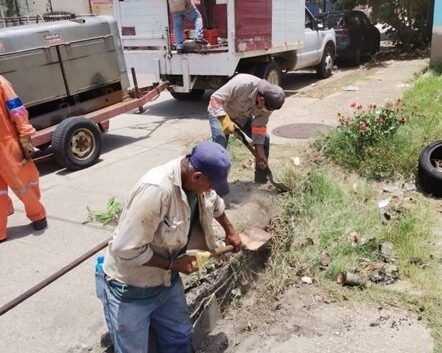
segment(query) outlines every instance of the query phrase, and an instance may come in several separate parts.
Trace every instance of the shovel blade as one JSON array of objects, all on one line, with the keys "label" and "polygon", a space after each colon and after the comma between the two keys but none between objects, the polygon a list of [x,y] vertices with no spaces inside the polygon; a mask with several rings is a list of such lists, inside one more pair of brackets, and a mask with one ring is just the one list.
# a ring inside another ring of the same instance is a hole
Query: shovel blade
[{"label": "shovel blade", "polygon": [[273,235],[261,229],[257,228],[249,228],[246,233],[240,233],[240,237],[243,245],[244,245],[246,249],[254,251],[258,250],[261,246],[265,244],[268,240],[272,238]]}]

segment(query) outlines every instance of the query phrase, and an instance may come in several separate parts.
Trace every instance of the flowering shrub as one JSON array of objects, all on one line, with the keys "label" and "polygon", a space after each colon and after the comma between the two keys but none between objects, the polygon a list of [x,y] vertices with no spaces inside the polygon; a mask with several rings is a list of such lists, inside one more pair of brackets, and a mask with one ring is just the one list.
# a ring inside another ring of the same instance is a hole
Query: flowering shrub
[{"label": "flowering shrub", "polygon": [[409,121],[406,117],[411,116],[409,111],[405,112],[403,102],[399,100],[380,107],[372,104],[365,108],[357,103],[351,103],[352,113],[348,115],[338,114],[338,125],[337,129],[327,134],[323,140],[316,145],[322,150],[324,154],[343,166],[355,171],[362,175],[371,179],[382,180],[395,177],[398,173],[393,166],[392,161],[400,152],[404,145],[409,142],[397,133],[399,127]]},{"label": "flowering shrub", "polygon": [[352,103],[350,107],[353,111],[353,116],[345,116],[339,113],[337,118],[339,123],[338,130],[346,136],[348,141],[362,157],[366,148],[372,147],[381,141],[395,134],[399,126],[406,123],[406,119],[403,114],[404,112],[402,100],[398,99],[395,103],[390,102],[381,108],[374,105],[369,105],[366,109],[356,103]]}]

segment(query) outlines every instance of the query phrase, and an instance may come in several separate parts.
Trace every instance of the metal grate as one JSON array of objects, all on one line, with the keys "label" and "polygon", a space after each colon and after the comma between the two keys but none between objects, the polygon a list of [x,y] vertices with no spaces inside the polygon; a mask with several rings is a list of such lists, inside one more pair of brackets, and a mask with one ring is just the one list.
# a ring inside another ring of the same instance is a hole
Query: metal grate
[{"label": "metal grate", "polygon": [[50,22],[75,19],[76,15],[65,13],[67,14],[43,14],[35,16],[24,16],[4,17],[0,17],[0,28],[12,27],[17,26],[32,24],[42,23],[46,22]]}]

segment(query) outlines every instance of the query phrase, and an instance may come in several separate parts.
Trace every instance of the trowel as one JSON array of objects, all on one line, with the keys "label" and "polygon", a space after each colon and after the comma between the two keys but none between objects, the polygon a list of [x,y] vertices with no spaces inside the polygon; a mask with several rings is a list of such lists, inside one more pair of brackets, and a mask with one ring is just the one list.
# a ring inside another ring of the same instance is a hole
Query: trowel
[{"label": "trowel", "polygon": [[[247,231],[239,234],[243,247],[248,250],[255,251],[265,244],[265,243],[274,236],[270,233],[258,228],[249,228]],[[227,253],[233,252],[236,248],[232,245],[225,245],[210,251],[192,250],[188,250],[185,255],[196,256],[196,265],[199,267],[203,266],[211,257],[217,257]]]}]

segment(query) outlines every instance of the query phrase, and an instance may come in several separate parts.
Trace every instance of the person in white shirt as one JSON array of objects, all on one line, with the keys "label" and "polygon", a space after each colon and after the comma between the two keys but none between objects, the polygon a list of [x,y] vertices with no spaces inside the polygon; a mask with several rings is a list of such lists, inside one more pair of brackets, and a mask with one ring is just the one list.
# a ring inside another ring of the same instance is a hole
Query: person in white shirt
[{"label": "person in white shirt", "polygon": [[171,161],[164,165],[150,170],[141,178],[133,190],[123,211],[119,223],[104,259],[103,273],[96,272],[97,294],[103,304],[105,316],[115,353],[147,353],[149,343],[149,328],[155,332],[158,352],[191,353],[192,328],[179,273],[188,275],[198,270],[194,256],[185,255],[186,248],[191,247],[191,243],[198,244],[199,249],[215,249],[217,245],[212,226],[213,217],[222,226],[226,235],[226,243],[234,245],[238,250],[241,246],[240,238],[224,212],[224,203],[221,197],[229,192],[227,179],[231,163],[226,150],[221,146],[213,142],[203,142],[196,145],[190,154]]}]

